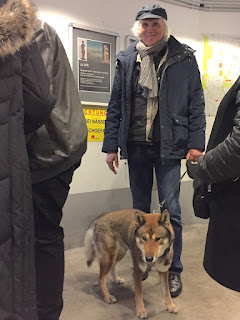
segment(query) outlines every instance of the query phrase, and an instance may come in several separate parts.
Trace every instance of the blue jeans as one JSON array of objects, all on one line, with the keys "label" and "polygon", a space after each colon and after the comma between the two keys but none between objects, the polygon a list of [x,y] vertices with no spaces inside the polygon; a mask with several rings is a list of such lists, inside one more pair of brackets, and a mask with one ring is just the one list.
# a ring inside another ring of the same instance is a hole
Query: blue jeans
[{"label": "blue jeans", "polygon": [[130,185],[133,201],[133,207],[148,213],[150,212],[151,200],[153,181],[153,168],[155,168],[157,181],[159,202],[163,201],[168,195],[170,191],[174,190],[165,203],[161,210],[167,209],[170,213],[171,221],[175,233],[174,250],[174,255],[172,264],[169,271],[171,272],[180,274],[182,272],[183,268],[181,261],[182,241],[182,233],[181,210],[179,200],[180,184],[176,185],[180,178],[180,171],[181,165],[180,160],[168,160],[162,161],[160,155],[160,148],[159,144],[128,143],[128,160]]}]

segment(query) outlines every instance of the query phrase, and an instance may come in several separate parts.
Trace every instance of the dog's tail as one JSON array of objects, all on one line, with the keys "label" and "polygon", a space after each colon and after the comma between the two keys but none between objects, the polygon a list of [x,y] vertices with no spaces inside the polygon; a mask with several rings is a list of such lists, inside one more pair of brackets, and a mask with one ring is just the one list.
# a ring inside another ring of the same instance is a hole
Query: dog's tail
[{"label": "dog's tail", "polygon": [[95,258],[94,240],[94,235],[95,223],[93,222],[90,226],[86,233],[84,242],[84,246],[85,254],[87,261],[87,266],[90,267],[93,262]]}]

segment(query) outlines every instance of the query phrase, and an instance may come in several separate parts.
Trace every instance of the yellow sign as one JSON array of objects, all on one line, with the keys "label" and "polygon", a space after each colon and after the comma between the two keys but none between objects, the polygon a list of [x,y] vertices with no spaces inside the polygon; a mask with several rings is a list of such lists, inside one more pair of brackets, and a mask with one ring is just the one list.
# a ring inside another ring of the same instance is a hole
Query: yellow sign
[{"label": "yellow sign", "polygon": [[104,133],[106,116],[107,111],[106,108],[102,107],[96,107],[90,106],[92,107],[83,107],[83,109],[88,129],[88,141],[91,142],[102,142],[104,137]]}]

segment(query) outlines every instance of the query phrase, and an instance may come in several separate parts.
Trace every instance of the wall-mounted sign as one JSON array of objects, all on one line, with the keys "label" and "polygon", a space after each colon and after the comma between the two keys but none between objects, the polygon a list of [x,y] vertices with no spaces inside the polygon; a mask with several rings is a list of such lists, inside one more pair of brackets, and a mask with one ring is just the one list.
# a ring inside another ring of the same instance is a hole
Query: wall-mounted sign
[{"label": "wall-mounted sign", "polygon": [[110,99],[111,89],[115,71],[115,65],[116,45],[118,34],[110,31],[102,30],[70,23],[70,38],[72,42],[71,48],[73,57],[72,62],[73,73],[78,87],[80,99],[84,105],[107,105]]},{"label": "wall-mounted sign", "polygon": [[88,141],[91,142],[102,142],[104,137],[104,133],[106,116],[107,111],[106,108],[102,107],[95,107],[93,106],[89,107],[83,106],[83,109],[88,129]]},{"label": "wall-mounted sign", "polygon": [[130,45],[136,41],[137,39],[138,38],[132,35],[127,35],[125,39],[125,45],[127,49],[129,46]]},{"label": "wall-mounted sign", "polygon": [[111,48],[111,44],[109,43],[82,38],[77,38],[78,46],[77,44],[78,50],[78,86],[79,90],[82,90],[92,92],[97,92],[110,93],[110,81],[111,77],[110,70]]},{"label": "wall-mounted sign", "polygon": [[240,37],[235,36],[212,34],[205,34],[203,37],[203,59],[202,78],[206,107],[205,111],[207,115],[215,116],[220,102],[239,76],[240,70],[240,57],[239,53],[240,49]]}]

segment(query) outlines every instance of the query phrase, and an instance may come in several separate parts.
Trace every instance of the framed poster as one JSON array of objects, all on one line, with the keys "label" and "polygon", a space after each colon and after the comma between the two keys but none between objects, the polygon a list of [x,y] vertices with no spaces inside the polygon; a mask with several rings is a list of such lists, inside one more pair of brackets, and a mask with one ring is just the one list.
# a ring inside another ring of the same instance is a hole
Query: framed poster
[{"label": "framed poster", "polygon": [[125,46],[127,49],[129,45],[135,42],[138,38],[132,35],[127,35],[125,39]]},{"label": "framed poster", "polygon": [[110,93],[110,89],[111,73],[110,75],[111,68],[110,64],[111,56],[111,43],[109,43],[83,38],[77,38],[78,58],[78,91]]},{"label": "framed poster", "polygon": [[119,34],[106,31],[99,30],[74,24],[70,24],[70,37],[72,41],[72,64],[73,72],[78,88],[80,99],[84,105],[95,105],[106,106],[109,100],[115,71],[115,60],[118,35]]}]

